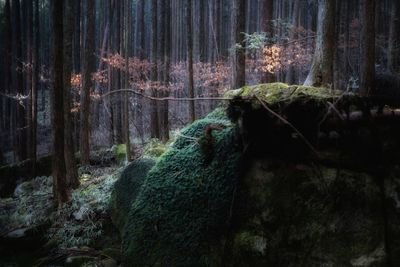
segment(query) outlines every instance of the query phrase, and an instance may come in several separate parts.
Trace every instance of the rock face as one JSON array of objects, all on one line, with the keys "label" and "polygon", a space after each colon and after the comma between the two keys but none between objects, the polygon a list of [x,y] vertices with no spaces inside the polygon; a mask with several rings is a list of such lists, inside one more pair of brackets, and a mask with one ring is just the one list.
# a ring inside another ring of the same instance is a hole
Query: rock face
[{"label": "rock face", "polygon": [[[126,266],[400,266],[400,165],[397,157],[400,151],[400,129],[391,121],[394,117],[364,118],[360,122],[343,113],[347,104],[354,100],[352,95],[344,96],[326,89],[273,84],[245,88],[226,94],[235,98],[229,105],[228,113],[234,124],[227,119],[224,109],[220,108],[182,131],[175,143],[160,157],[149,171],[142,171],[143,162],[139,161],[128,167],[131,176],[121,176],[121,184],[115,188],[115,199],[129,199],[115,202],[114,209],[122,220],[116,220],[121,232]],[[136,186],[120,186],[131,182]],[[357,104],[350,112],[357,111]]]},{"label": "rock face", "polygon": [[[235,208],[235,226],[231,238],[233,245],[231,261],[228,265],[237,266],[386,266],[385,245],[389,247],[394,266],[398,266],[400,260],[398,243],[400,231],[398,213],[394,200],[388,195],[383,201],[380,188],[372,176],[363,172],[301,163],[289,162],[277,159],[253,159],[249,168],[242,180]],[[387,180],[386,192],[399,192],[399,172]],[[385,218],[390,220],[386,225]],[[391,233],[385,237],[386,231]]]}]

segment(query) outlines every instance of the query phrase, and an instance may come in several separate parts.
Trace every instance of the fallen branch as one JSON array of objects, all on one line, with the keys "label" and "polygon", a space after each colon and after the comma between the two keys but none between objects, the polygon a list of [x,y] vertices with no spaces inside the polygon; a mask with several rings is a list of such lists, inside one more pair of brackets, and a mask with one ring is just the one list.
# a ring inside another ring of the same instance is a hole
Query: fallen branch
[{"label": "fallen branch", "polygon": [[107,93],[102,96],[102,98],[106,97],[112,94],[126,92],[135,94],[147,99],[157,101],[206,101],[213,100],[228,101],[232,100],[232,98],[222,97],[199,97],[191,98],[187,97],[183,98],[167,97],[157,97],[149,96],[132,89],[118,89],[120,90],[115,90]]}]

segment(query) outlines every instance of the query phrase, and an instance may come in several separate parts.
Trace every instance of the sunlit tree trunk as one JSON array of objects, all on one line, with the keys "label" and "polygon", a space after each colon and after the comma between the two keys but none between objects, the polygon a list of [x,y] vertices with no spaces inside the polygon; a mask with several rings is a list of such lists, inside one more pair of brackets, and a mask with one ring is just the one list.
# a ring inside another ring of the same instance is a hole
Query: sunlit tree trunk
[{"label": "sunlit tree trunk", "polygon": [[335,28],[334,22],[335,6],[335,0],[319,0],[318,5],[318,17],[317,36],[316,47],[310,71],[304,85],[309,86],[316,86],[333,87],[333,69],[334,51],[335,42],[334,38]]}]

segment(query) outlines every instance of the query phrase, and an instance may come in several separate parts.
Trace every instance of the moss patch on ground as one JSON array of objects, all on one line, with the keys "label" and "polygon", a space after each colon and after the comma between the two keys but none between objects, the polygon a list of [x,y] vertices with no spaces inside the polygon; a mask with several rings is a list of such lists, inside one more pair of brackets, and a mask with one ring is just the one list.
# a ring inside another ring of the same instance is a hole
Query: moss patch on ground
[{"label": "moss patch on ground", "polygon": [[[223,110],[217,110],[204,119],[197,121],[185,129],[181,131],[176,141],[166,153],[162,155],[155,166],[150,170],[138,195],[131,205],[123,234],[123,249],[127,262],[132,266],[196,266],[213,265],[210,245],[215,243],[226,231],[230,218],[230,210],[233,197],[238,178],[241,154],[235,144],[235,132]],[[225,126],[222,130],[212,132],[214,154],[208,163],[198,140],[204,135],[205,129],[209,124]]]}]

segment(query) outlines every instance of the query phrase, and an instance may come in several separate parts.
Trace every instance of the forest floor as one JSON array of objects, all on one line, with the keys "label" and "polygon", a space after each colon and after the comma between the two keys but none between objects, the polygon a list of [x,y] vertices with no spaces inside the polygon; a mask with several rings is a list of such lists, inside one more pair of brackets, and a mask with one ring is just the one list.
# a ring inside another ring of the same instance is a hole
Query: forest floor
[{"label": "forest floor", "polygon": [[103,166],[79,167],[79,175],[81,183],[80,187],[72,192],[71,201],[58,209],[53,206],[52,181],[51,177],[38,177],[22,183],[17,186],[12,197],[0,199],[0,266],[78,266],[88,261],[94,263],[85,266],[117,266],[120,256],[120,245],[119,234],[112,224],[109,212],[109,202],[114,184],[119,176],[124,164],[119,165],[115,162],[111,164],[107,163]]}]

